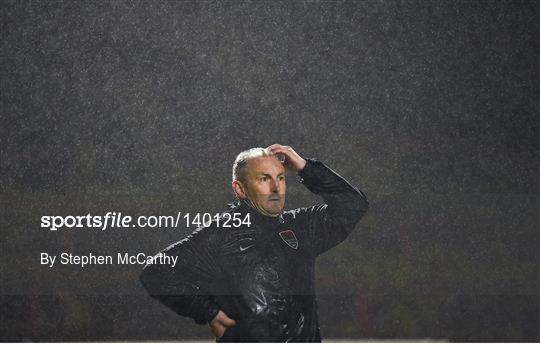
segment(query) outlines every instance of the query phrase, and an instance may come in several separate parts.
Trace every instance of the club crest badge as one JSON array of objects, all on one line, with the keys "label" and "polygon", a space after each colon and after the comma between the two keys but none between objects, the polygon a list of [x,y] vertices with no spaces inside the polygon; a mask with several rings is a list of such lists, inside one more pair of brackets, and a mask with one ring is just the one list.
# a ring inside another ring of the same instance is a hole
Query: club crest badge
[{"label": "club crest badge", "polygon": [[289,246],[294,249],[297,249],[298,247],[298,241],[293,231],[291,230],[287,230],[279,232],[279,234],[283,241]]}]

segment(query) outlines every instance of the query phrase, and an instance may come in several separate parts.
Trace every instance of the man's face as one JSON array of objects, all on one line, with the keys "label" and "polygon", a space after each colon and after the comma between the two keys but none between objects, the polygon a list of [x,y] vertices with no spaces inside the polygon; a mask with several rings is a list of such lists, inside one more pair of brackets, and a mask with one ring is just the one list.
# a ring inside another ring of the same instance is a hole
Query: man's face
[{"label": "man's face", "polygon": [[253,207],[263,214],[270,216],[276,216],[280,214],[284,208],[286,189],[285,170],[281,162],[275,156],[269,157],[260,157],[249,160],[247,166],[247,179],[244,185],[244,190]]}]

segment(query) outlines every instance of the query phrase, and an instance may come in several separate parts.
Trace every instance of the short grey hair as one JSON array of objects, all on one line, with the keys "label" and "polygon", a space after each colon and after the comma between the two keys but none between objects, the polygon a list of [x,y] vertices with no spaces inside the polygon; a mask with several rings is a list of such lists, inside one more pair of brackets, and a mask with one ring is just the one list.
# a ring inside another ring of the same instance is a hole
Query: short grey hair
[{"label": "short grey hair", "polygon": [[234,162],[232,172],[232,180],[238,180],[243,183],[245,183],[247,179],[247,164],[249,160],[260,157],[268,157],[273,155],[269,150],[259,147],[255,148],[252,148],[239,153]]}]

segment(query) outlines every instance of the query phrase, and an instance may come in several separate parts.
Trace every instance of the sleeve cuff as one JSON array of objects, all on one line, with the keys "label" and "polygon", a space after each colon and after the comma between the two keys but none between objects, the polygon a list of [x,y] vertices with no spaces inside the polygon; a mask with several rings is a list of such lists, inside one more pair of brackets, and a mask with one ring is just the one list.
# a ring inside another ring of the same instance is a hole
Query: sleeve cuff
[{"label": "sleeve cuff", "polygon": [[218,305],[213,302],[209,300],[208,299],[205,306],[207,307],[203,313],[198,315],[197,317],[194,317],[195,322],[202,325],[207,323],[214,319],[215,317],[218,313],[220,309],[219,309]]},{"label": "sleeve cuff", "polygon": [[306,164],[302,170],[298,172],[298,176],[303,180],[305,179],[309,179],[313,174],[315,167],[314,165],[318,162],[318,160],[313,158],[304,158],[305,161],[306,159]]}]

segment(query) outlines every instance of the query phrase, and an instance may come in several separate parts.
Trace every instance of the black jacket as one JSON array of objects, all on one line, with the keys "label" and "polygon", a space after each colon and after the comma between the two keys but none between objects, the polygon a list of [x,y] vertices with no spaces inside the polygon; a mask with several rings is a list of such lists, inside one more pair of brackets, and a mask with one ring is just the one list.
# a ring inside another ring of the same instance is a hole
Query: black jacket
[{"label": "black jacket", "polygon": [[264,216],[242,202],[232,205],[229,213],[241,213],[241,219],[250,214],[251,226],[224,228],[213,222],[210,226],[200,228],[184,239],[172,245],[160,253],[178,256],[177,265],[173,268],[168,265],[147,265],[141,275],[141,282],[151,295],[181,315],[193,318],[198,323],[203,324],[212,320],[220,309],[236,321],[236,325],[227,329],[219,341],[228,342],[256,341],[271,342],[300,341],[321,342],[318,323],[314,282],[315,258],[344,240],[367,210],[369,204],[364,194],[322,163],[314,159],[307,159],[307,164],[299,174],[303,184],[312,192],[323,197],[325,204],[283,212],[279,217]]}]

